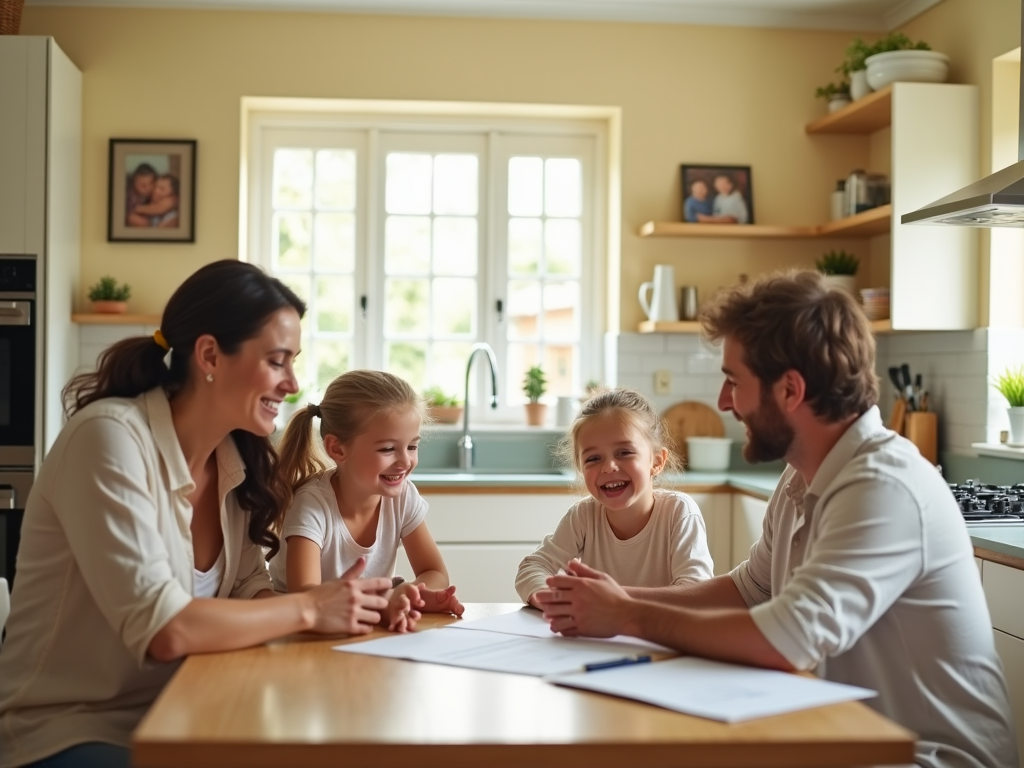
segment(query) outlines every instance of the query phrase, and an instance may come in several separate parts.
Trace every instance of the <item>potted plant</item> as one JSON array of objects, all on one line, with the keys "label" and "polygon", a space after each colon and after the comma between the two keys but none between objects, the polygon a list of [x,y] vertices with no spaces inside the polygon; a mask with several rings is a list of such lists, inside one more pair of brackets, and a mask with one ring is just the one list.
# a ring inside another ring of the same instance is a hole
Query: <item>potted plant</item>
[{"label": "potted plant", "polygon": [[815,263],[818,271],[822,273],[827,284],[846,290],[852,296],[856,297],[856,283],[855,276],[859,266],[859,260],[855,255],[842,250],[832,250],[822,255]]},{"label": "potted plant", "polygon": [[462,402],[459,398],[444,391],[440,386],[435,385],[424,390],[423,395],[427,408],[427,413],[430,419],[437,423],[450,424],[456,423],[461,419],[463,412]]},{"label": "potted plant", "polygon": [[94,312],[115,314],[127,312],[127,301],[131,295],[131,290],[128,284],[118,285],[117,281],[111,276],[103,276],[96,284],[90,287],[88,297],[92,303]]},{"label": "potted plant", "polygon": [[851,99],[856,100],[870,93],[871,89],[868,83],[866,72],[866,59],[875,52],[873,46],[867,44],[858,36],[846,47],[844,61],[836,68],[836,72],[842,75],[843,80],[848,80]]},{"label": "potted plant", "polygon": [[531,426],[539,426],[543,424],[546,413],[546,404],[540,403],[539,399],[546,391],[547,383],[541,366],[535,365],[528,369],[525,375],[523,386],[523,390],[529,400],[525,406],[527,424]]},{"label": "potted plant", "polygon": [[895,81],[928,82],[944,82],[948,75],[948,56],[932,51],[925,41],[912,42],[905,34],[893,32],[875,43],[871,48],[870,54],[865,60],[867,82],[875,91]]},{"label": "potted plant", "polygon": [[839,83],[829,83],[816,89],[815,97],[827,100],[829,112],[834,112],[848,105],[851,101],[849,89],[849,83],[844,80]]},{"label": "potted plant", "polygon": [[997,377],[993,385],[1007,401],[1009,406],[1007,410],[1010,423],[1010,431],[1009,444],[1017,446],[1024,445],[1024,367],[1009,367]]}]

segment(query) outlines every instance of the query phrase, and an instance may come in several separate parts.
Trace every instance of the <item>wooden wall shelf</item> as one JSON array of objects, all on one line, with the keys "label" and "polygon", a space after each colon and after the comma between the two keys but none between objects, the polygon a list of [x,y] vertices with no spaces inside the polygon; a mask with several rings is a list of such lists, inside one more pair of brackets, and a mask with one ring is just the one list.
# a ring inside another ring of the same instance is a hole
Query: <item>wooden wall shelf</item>
[{"label": "wooden wall shelf", "polygon": [[844,108],[828,114],[806,125],[805,132],[809,134],[869,134],[891,125],[891,104],[892,86],[890,85],[853,102]]},{"label": "wooden wall shelf", "polygon": [[[644,321],[639,324],[638,331],[642,333],[700,333],[702,329],[700,323],[696,321]],[[891,333],[893,329],[890,318],[885,320],[871,321],[872,331],[877,334],[884,333]]]},{"label": "wooden wall shelf", "polygon": [[138,325],[151,326],[159,326],[162,318],[158,315],[126,314],[116,314],[74,313],[71,321],[80,324]]},{"label": "wooden wall shelf", "polygon": [[803,227],[793,226],[683,223],[677,222],[647,222],[641,226],[638,234],[642,237],[680,237],[800,239],[813,238],[866,238],[891,232],[892,206],[886,204],[852,216],[817,226]]}]

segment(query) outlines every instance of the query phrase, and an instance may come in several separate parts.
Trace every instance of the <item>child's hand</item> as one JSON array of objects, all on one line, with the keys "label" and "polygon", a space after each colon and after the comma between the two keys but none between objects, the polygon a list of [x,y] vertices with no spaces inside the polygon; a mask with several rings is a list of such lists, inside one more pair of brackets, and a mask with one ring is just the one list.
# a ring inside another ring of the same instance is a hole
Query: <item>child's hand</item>
[{"label": "child's hand", "polygon": [[383,618],[387,623],[388,630],[401,633],[414,631],[417,622],[421,616],[419,609],[423,607],[424,602],[420,597],[420,593],[416,586],[408,583],[404,583],[393,589],[388,602],[388,607]]},{"label": "child's hand", "polygon": [[455,596],[456,587],[452,585],[442,590],[434,590],[429,588],[424,584],[419,584],[419,593],[423,604],[421,608],[422,612],[443,613],[451,613],[460,617],[464,611],[464,607]]}]

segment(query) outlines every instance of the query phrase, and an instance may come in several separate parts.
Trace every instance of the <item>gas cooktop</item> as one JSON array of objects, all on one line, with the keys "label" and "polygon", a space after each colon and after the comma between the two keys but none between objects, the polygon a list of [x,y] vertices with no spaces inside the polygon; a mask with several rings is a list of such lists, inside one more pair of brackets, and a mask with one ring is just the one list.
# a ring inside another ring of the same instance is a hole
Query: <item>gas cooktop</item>
[{"label": "gas cooktop", "polygon": [[949,487],[968,525],[1024,525],[1024,483],[1007,486],[978,484],[970,480],[962,484],[950,484]]}]

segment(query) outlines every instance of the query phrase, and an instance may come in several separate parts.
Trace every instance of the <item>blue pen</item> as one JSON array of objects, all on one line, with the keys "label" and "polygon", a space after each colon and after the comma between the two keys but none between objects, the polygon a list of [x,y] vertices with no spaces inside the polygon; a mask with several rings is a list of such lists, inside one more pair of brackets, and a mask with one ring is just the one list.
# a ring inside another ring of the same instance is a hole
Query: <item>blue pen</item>
[{"label": "blue pen", "polygon": [[583,667],[584,671],[588,672],[601,670],[623,666],[642,663],[648,663],[652,661],[651,656],[647,655],[636,655],[608,661],[586,664]]}]

